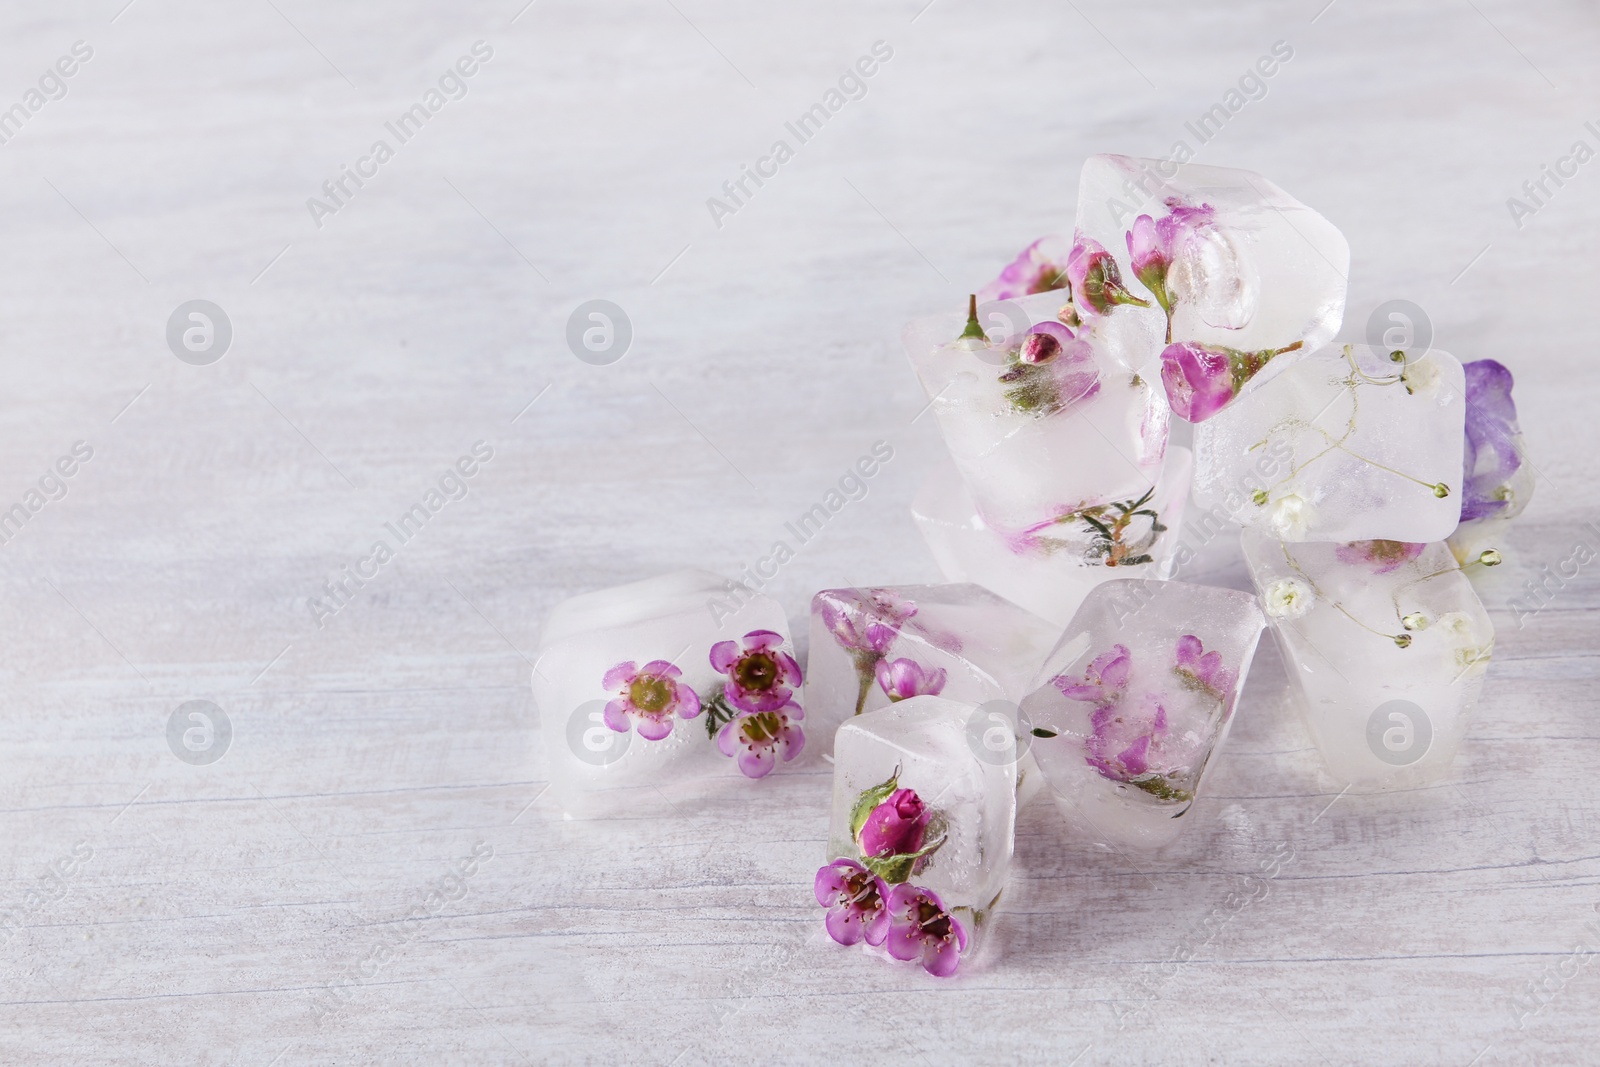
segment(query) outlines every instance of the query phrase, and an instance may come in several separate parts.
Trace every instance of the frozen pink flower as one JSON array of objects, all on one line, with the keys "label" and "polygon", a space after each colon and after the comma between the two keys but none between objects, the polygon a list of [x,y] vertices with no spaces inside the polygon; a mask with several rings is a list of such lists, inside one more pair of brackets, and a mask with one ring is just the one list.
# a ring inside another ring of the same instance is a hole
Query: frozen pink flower
[{"label": "frozen pink flower", "polygon": [[927,669],[916,661],[908,658],[899,658],[894,660],[878,660],[875,669],[876,680],[892,703],[920,695],[936,695],[942,692],[948,674],[943,668]]},{"label": "frozen pink flower", "polygon": [[918,612],[916,605],[883,589],[857,590],[832,590],[817,597],[824,624],[840,645],[848,651],[870,653],[882,657],[899,634],[901,627]]},{"label": "frozen pink flower", "polygon": [[1067,285],[1067,261],[1070,250],[1062,237],[1051,235],[1036,240],[1021,252],[1014,261],[1004,268],[1000,275],[976,294],[979,301],[987,302],[1011,299],[1062,288]]},{"label": "frozen pink flower", "polygon": [[802,682],[801,670],[795,660],[780,649],[784,642],[782,635],[769,630],[756,630],[744,635],[742,651],[737,642],[729,640],[716,643],[710,650],[710,665],[726,677],[724,692],[730,705],[741,711],[766,711],[778,708],[789,702],[793,689]]},{"label": "frozen pink flower", "polygon": [[1115,704],[1101,704],[1091,716],[1091,735],[1085,742],[1086,762],[1106,778],[1123,782],[1130,782],[1151,772],[1161,746],[1169,733],[1165,708],[1154,695],[1146,695],[1143,702],[1132,710]]},{"label": "frozen pink flower", "polygon": [[1117,644],[1091,662],[1082,678],[1061,675],[1053,679],[1053,683],[1067,699],[1104,704],[1114,703],[1120,698],[1128,683],[1131,669],[1131,653],[1125,645]]},{"label": "frozen pink flower", "polygon": [[1175,648],[1175,670],[1187,679],[1192,679],[1195,686],[1207,690],[1219,699],[1228,699],[1236,679],[1236,674],[1225,666],[1221,654],[1217,652],[1204,653],[1201,639],[1191,634],[1180,637]]},{"label": "frozen pink flower", "polygon": [[1340,561],[1348,564],[1369,566],[1374,574],[1387,574],[1418,558],[1426,547],[1426,543],[1413,543],[1379,539],[1353,542],[1340,545],[1335,549],[1335,555]]},{"label": "frozen pink flower", "polygon": [[727,757],[736,757],[740,772],[750,778],[763,778],[774,769],[780,755],[785,763],[800,755],[804,746],[804,733],[798,722],[805,716],[800,706],[791,701],[776,709],[744,713],[729,721],[722,727],[717,736],[718,747]]},{"label": "frozen pink flower", "polygon": [[1208,204],[1195,208],[1185,206],[1175,200],[1168,200],[1169,213],[1157,221],[1149,215],[1140,215],[1125,236],[1130,256],[1132,272],[1152,294],[1167,316],[1167,341],[1171,342],[1171,326],[1175,297],[1168,288],[1168,275],[1173,264],[1193,235],[1214,221],[1214,211]]},{"label": "frozen pink flower", "polygon": [[948,977],[956,971],[961,955],[967,947],[967,934],[961,925],[945,908],[940,898],[932,891],[907,884],[899,884],[890,889],[887,900],[890,927],[884,944],[890,955],[902,961],[919,960],[927,972],[937,977]]},{"label": "frozen pink flower", "polygon": [[881,945],[889,933],[890,918],[887,906],[887,888],[882,880],[860,864],[848,859],[840,859],[818,870],[814,883],[814,892],[818,903],[828,909],[824,924],[830,936],[839,944],[852,945],[864,940],[870,945]]},{"label": "frozen pink flower", "polygon": [[1133,296],[1123,285],[1115,258],[1097,242],[1079,234],[1069,255],[1067,268],[1073,294],[1079,309],[1091,316],[1107,315],[1116,305],[1125,304],[1149,308],[1149,302]]},{"label": "frozen pink flower", "polygon": [[914,854],[923,848],[927,829],[932,813],[914,790],[901,788],[895,790],[873,808],[857,834],[857,841],[863,855],[869,858]]},{"label": "frozen pink flower", "polygon": [[1301,341],[1279,349],[1250,352],[1190,342],[1168,344],[1162,352],[1162,380],[1172,411],[1186,421],[1197,423],[1210,418],[1222,410],[1271,359],[1280,354],[1299,349]]},{"label": "frozen pink flower", "polygon": [[679,681],[682,671],[667,661],[654,660],[637,669],[633,660],[616,665],[604,674],[602,685],[618,695],[606,705],[603,718],[607,726],[617,732],[629,732],[631,719],[637,722],[639,735],[648,740],[661,740],[672,732],[674,714],[685,720],[695,718],[701,711],[700,698],[691,687]]}]

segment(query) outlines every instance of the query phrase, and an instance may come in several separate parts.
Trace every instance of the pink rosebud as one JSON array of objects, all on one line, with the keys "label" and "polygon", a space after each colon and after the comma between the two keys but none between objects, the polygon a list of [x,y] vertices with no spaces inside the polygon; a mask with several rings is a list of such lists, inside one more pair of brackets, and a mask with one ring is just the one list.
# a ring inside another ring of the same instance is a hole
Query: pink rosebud
[{"label": "pink rosebud", "polygon": [[1115,305],[1126,304],[1149,308],[1149,302],[1133,296],[1124,286],[1115,258],[1102,246],[1092,239],[1078,235],[1068,259],[1067,270],[1075,300],[1082,311],[1093,316],[1107,315]]},{"label": "pink rosebud", "polygon": [[927,669],[913,659],[903,657],[892,660],[879,660],[875,668],[875,676],[880,686],[892,702],[920,695],[937,695],[942,691],[948,674],[943,668]]},{"label": "pink rosebud", "polygon": [[1062,346],[1056,338],[1048,333],[1030,333],[1023,342],[1018,357],[1021,362],[1031,364],[1039,364],[1049,361],[1061,352]]},{"label": "pink rosebud", "polygon": [[1298,341],[1282,348],[1257,351],[1242,351],[1225,347],[1186,342],[1170,344],[1162,352],[1162,380],[1172,412],[1189,422],[1196,423],[1209,419],[1231,402],[1250,380],[1276,356],[1299,349],[1303,343]]},{"label": "pink rosebud", "polygon": [[1186,342],[1168,345],[1162,352],[1162,379],[1172,411],[1181,418],[1193,423],[1204,421],[1219,412],[1235,395],[1232,370],[1227,350]]},{"label": "pink rosebud", "polygon": [[858,842],[865,857],[873,858],[894,855],[909,855],[922,848],[926,830],[931,814],[914,790],[902,788],[896,790],[874,808],[859,831]]}]

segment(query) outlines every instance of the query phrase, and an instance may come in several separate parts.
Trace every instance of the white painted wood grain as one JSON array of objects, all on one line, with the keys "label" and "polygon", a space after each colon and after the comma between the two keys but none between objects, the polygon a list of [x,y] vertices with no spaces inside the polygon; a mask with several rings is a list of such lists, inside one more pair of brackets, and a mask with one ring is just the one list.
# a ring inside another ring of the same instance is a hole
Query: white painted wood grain
[{"label": "white painted wood grain", "polygon": [[[1278,39],[1295,54],[1198,158],[1263,171],[1343,228],[1353,248],[1348,337],[1382,299],[1405,296],[1427,308],[1443,348],[1510,364],[1541,483],[1514,542],[1527,575],[1567,558],[1597,508],[1594,307],[1600,176],[1591,162],[1517,228],[1505,201],[1591,131],[1598,32],[1590,5],[1252,4],[1229,6],[924,2],[751,7],[704,0],[350,5],[78,0],[0,12],[0,103],[9,106],[77,39],[95,55],[0,151],[0,504],[9,506],[79,439],[95,449],[68,489],[1,547],[0,902],[16,919],[0,945],[0,1062],[129,1064],[951,1062],[1458,1064],[1591,1062],[1600,1033],[1600,970],[1573,955],[1600,916],[1600,737],[1596,725],[1600,590],[1591,565],[1519,628],[1507,591],[1490,605],[1501,636],[1480,709],[1452,780],[1400,797],[1334,799],[1267,645],[1189,836],[1149,863],[1067,849],[1044,807],[1022,816],[1016,869],[985,965],[945,983],[831,945],[809,889],[825,836],[826,763],[720,797],[675,790],[623,820],[564,822],[547,799],[526,679],[541,614],[562,597],[690,564],[731,573],[758,557],[877,438],[895,458],[772,585],[797,620],[817,587],[935,578],[906,508],[940,446],[896,341],[900,322],[957,300],[1037,234],[1069,226],[1081,159],[1095,150],[1161,154]],[[466,499],[450,504],[321,629],[305,604],[478,439],[495,448]],[[894,55],[854,100],[718,230],[704,203],[880,38]],[[479,38],[494,59],[321,230],[304,205]],[[636,339],[613,367],[580,364],[562,340],[569,311],[596,296],[626,307]],[[214,367],[182,365],[162,342],[168,313],[196,296],[226,308],[236,339]],[[166,748],[167,715],[190,698],[222,705],[236,733],[220,763],[189,767]],[[1240,584],[1237,553],[1219,543],[1187,577]],[[479,844],[493,850],[442,906],[427,894]],[[363,965],[340,1010],[318,1021],[317,991]],[[1515,1001],[1533,982],[1547,1003],[1519,1023]],[[1250,881],[1267,856],[1290,857],[1270,881]],[[41,894],[41,876],[60,860],[72,873]]]}]

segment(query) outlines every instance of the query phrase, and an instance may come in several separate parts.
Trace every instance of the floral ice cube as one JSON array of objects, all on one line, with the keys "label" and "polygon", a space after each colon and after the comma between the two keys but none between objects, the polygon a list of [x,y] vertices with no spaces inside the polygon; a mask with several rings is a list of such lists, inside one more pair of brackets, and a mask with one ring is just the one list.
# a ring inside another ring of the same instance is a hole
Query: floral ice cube
[{"label": "floral ice cube", "polygon": [[[1090,156],[1081,173],[1074,245],[1068,266],[1076,309],[1089,337],[1126,366],[1152,377],[1160,372],[1176,413],[1198,422],[1248,387],[1253,377],[1270,378],[1269,363],[1282,352],[1322,345],[1337,333],[1344,312],[1349,246],[1336,227],[1259,174],[1242,170],[1113,155]],[[1185,343],[1226,356],[1227,375],[1185,376],[1193,361],[1159,360],[1167,346]],[[1188,410],[1194,386],[1200,386],[1199,405]]]},{"label": "floral ice cube", "polygon": [[[916,321],[905,330],[904,346],[926,392],[950,452],[986,524],[1009,535],[1019,535],[1068,511],[1138,497],[1157,477],[1167,441],[1169,410],[1159,385],[1121,367],[1094,346],[1079,339],[1057,317],[1065,299],[1061,292],[1049,292],[974,309],[964,329],[962,316],[953,312]],[[996,322],[994,339],[984,335],[980,320]]]},{"label": "floral ice cube", "polygon": [[1067,512],[1034,528],[1008,537],[993,531],[978,513],[955,467],[946,461],[924,483],[912,505],[913,517],[945,577],[952,582],[975,582],[1061,627],[1067,625],[1091,587],[1116,577],[1170,578],[1189,489],[1193,454],[1186,448],[1170,447],[1160,478],[1135,497]]},{"label": "floral ice cube", "polygon": [[674,779],[726,775],[760,778],[799,756],[805,746],[800,671],[789,642],[785,616],[777,602],[706,572],[688,570],[569,599],[552,610],[544,625],[532,680],[553,791],[569,812],[591,814],[660,799],[653,788]]},{"label": "floral ice cube", "polygon": [[1243,537],[1244,554],[1285,661],[1291,691],[1334,779],[1363,788],[1402,788],[1437,780],[1449,769],[1480,691],[1494,643],[1493,627],[1477,595],[1445,544],[1371,540],[1348,543],[1284,543],[1248,530]]},{"label": "floral ice cube", "polygon": [[963,704],[971,715],[979,706],[996,701],[1019,702],[1060,628],[976,584],[958,584],[822,590],[813,597],[805,696],[813,734],[826,751],[826,738],[837,725],[864,713],[920,695],[937,695]]},{"label": "floral ice cube", "polygon": [[1455,529],[1461,513],[1465,401],[1462,367],[1450,354],[1434,348],[1419,356],[1343,344],[1293,358],[1284,371],[1194,430],[1194,497],[1200,508],[1222,508],[1243,524],[1287,541],[1389,539],[1422,542],[1445,539]]},{"label": "floral ice cube", "polygon": [[895,959],[920,963],[932,975],[948,977],[977,951],[980,938],[1005,885],[1014,845],[1016,754],[975,744],[967,727],[971,709],[963,703],[934,696],[917,696],[851,719],[840,728],[835,739],[833,799],[826,864],[816,873],[815,897],[826,910],[825,927],[835,942],[879,946]]},{"label": "floral ice cube", "polygon": [[1234,590],[1176,582],[1123,579],[1103,583],[1092,590],[1042,667],[1034,690],[1021,704],[1032,726],[1032,751],[1072,831],[1078,836],[1117,847],[1155,848],[1172,840],[1189,821],[1180,823],[1200,792],[1206,772],[1226,736],[1264,621],[1253,597]]}]

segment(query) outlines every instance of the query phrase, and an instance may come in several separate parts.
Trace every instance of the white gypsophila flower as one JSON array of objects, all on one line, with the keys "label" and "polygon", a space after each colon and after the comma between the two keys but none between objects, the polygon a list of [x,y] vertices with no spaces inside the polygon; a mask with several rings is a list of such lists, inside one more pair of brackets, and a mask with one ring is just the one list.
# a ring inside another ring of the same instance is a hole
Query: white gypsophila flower
[{"label": "white gypsophila flower", "polygon": [[1273,582],[1266,589],[1262,597],[1264,611],[1269,617],[1285,621],[1303,618],[1315,605],[1315,594],[1307,585],[1293,578],[1284,578]]},{"label": "white gypsophila flower", "polygon": [[1439,360],[1424,357],[1415,361],[1409,361],[1400,376],[1410,394],[1429,393],[1438,383],[1441,376]]},{"label": "white gypsophila flower", "polygon": [[1279,539],[1296,541],[1302,539],[1310,526],[1313,514],[1313,510],[1309,502],[1297,494],[1289,494],[1279,499],[1273,508],[1269,521],[1272,529]]}]

